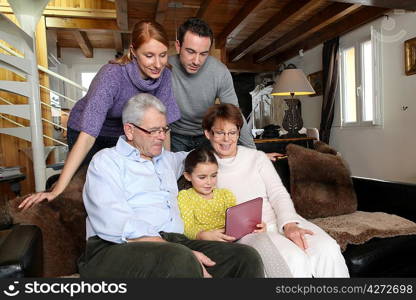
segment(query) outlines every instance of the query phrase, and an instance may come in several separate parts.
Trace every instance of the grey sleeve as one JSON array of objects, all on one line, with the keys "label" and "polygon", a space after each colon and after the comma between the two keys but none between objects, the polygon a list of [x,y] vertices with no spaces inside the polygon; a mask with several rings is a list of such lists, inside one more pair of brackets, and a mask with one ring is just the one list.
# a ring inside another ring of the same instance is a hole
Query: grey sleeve
[{"label": "grey sleeve", "polygon": [[240,141],[241,145],[254,149],[256,149],[256,147],[252,135],[245,119],[243,115],[243,119],[244,123],[240,133],[239,143]]},{"label": "grey sleeve", "polygon": [[[219,94],[217,95],[220,99],[221,103],[228,103],[233,104],[239,107],[238,99],[234,89],[231,73],[227,70],[225,70],[224,75],[221,82],[219,90]],[[239,144],[253,149],[257,149],[256,148],[252,135],[245,119],[242,115],[244,123],[241,131],[239,140]]]}]

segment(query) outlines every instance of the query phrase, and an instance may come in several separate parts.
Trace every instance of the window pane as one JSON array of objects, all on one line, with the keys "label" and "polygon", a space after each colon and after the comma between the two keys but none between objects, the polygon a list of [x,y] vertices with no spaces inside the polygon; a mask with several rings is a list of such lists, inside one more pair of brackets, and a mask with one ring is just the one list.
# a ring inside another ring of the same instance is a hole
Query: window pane
[{"label": "window pane", "polygon": [[372,61],[373,63],[372,54],[372,48],[371,41],[367,41],[362,44],[362,62],[363,70],[362,68],[363,88],[363,120],[366,121],[373,121],[373,72]]},{"label": "window pane", "polygon": [[356,104],[356,86],[355,63],[355,48],[354,47],[344,50],[343,60],[344,59],[344,78],[343,82],[344,90],[344,105],[343,109],[344,115],[344,122],[356,122],[357,120],[356,111],[357,113]]}]

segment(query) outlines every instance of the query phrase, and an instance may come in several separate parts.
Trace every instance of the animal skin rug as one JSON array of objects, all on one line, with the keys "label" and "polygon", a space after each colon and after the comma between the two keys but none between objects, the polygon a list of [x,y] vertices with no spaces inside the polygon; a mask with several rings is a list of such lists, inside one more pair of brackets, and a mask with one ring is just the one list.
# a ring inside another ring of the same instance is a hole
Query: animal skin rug
[{"label": "animal skin rug", "polygon": [[77,172],[64,192],[52,202],[43,202],[30,209],[23,211],[17,207],[26,196],[9,201],[6,205],[5,210],[7,219],[11,219],[13,223],[28,224],[33,224],[38,226],[42,230],[43,244],[43,277],[53,277],[72,274],[77,272],[77,260],[85,248],[85,224],[86,214],[82,200],[82,190],[85,180],[86,168],[82,168]]},{"label": "animal skin rug", "polygon": [[398,216],[381,212],[371,212],[357,211],[353,213],[336,216],[322,218],[318,218],[309,220],[327,232],[331,237],[335,239],[340,246],[342,251],[346,250],[348,244],[362,244],[373,238],[383,238],[401,235],[409,235],[416,234],[416,223]]}]

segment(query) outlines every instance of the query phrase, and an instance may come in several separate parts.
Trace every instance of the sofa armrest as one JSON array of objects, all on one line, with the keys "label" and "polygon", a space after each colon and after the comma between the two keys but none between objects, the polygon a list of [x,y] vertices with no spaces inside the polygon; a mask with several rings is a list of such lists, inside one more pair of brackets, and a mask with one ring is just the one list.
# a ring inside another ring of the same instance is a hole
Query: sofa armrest
[{"label": "sofa armrest", "polygon": [[42,254],[42,235],[40,229],[34,225],[14,225],[9,229],[1,231],[0,256],[0,278],[33,277],[38,277],[42,276],[43,257]]},{"label": "sofa armrest", "polygon": [[358,202],[358,210],[373,212],[378,211],[397,215],[416,222],[416,184],[387,181],[353,176],[352,178]]}]

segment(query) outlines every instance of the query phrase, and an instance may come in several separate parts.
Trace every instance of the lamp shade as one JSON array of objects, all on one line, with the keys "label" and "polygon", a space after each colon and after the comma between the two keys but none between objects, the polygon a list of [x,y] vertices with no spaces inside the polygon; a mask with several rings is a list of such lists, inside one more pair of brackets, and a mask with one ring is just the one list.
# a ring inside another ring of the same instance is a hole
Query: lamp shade
[{"label": "lamp shade", "polygon": [[306,95],[315,94],[315,92],[311,85],[307,79],[304,73],[301,69],[285,69],[281,74],[276,84],[276,88],[275,92],[271,93],[271,95],[278,96],[302,95]]}]

